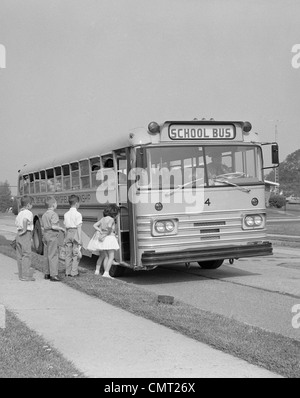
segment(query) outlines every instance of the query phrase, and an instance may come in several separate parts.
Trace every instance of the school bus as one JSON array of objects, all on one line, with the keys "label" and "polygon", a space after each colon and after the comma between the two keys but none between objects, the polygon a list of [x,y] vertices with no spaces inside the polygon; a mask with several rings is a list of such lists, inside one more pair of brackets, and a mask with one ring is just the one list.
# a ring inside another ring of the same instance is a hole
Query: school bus
[{"label": "school bus", "polygon": [[33,197],[34,228],[33,241],[36,252],[43,254],[41,219],[44,210],[44,202],[47,195],[54,195],[58,203],[57,211],[61,220],[68,207],[68,195],[75,194],[80,197],[80,211],[83,216],[83,250],[94,233],[93,225],[102,215],[106,203],[116,203],[121,209],[117,222],[120,249],[116,254],[117,264],[111,268],[111,276],[120,276],[127,267],[136,270],[151,270],[161,265],[198,263],[203,269],[215,269],[221,266],[225,259],[233,260],[245,257],[272,255],[272,244],[266,240],[266,219],[264,174],[263,145],[272,144],[272,167],[278,167],[278,143],[260,143],[249,122],[235,121],[196,120],[188,121],[167,121],[163,123],[151,122],[147,127],[130,130],[112,149],[107,136],[105,144],[94,144],[92,149],[81,150],[79,153],[57,157],[49,161],[40,161],[37,165],[25,166],[18,174],[19,196],[27,194]]}]

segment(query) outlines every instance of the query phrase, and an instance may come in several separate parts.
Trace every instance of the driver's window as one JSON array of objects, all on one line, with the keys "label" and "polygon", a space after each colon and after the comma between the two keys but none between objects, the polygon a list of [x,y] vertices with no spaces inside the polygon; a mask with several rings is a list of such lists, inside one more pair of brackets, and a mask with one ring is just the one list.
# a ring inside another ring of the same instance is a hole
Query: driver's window
[{"label": "driver's window", "polygon": [[237,171],[244,172],[245,162],[244,152],[236,152],[235,155],[235,160],[234,164],[235,166],[235,170],[232,171]]},{"label": "driver's window", "polygon": [[222,164],[224,165],[230,170],[234,171],[232,167],[232,154],[227,152],[222,154]]}]

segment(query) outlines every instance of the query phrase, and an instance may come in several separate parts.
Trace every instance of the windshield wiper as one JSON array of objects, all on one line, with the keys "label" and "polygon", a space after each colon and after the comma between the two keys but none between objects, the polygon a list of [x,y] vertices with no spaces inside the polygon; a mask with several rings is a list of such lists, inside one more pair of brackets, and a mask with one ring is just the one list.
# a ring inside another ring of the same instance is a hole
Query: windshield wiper
[{"label": "windshield wiper", "polygon": [[225,178],[221,180],[222,179],[213,178],[213,182],[214,181],[221,183],[227,184],[231,186],[237,187],[240,190],[244,192],[248,193],[252,190],[251,189],[243,187],[240,186],[236,184],[231,182],[226,179]]},{"label": "windshield wiper", "polygon": [[186,186],[197,182],[201,180],[203,180],[203,178],[199,178],[199,179],[192,180],[182,185],[178,185],[178,187],[172,191],[168,193],[166,193],[166,196],[170,196],[176,192],[177,191],[182,189]]}]

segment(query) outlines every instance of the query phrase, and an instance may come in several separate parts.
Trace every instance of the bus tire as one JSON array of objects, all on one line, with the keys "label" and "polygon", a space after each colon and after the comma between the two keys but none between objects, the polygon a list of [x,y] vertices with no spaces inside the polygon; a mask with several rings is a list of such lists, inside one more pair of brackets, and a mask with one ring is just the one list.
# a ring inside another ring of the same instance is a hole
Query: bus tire
[{"label": "bus tire", "polygon": [[210,261],[206,261],[200,262],[200,261],[198,262],[199,266],[203,269],[216,269],[220,267],[223,263],[224,260],[212,260]]},{"label": "bus tire", "polygon": [[39,220],[36,220],[35,225],[34,223],[33,238],[33,246],[36,253],[42,255],[43,253],[43,245],[42,234],[42,230],[41,225]]},{"label": "bus tire", "polygon": [[126,268],[124,266],[120,266],[115,264],[113,264],[110,269],[110,273],[109,271],[110,276],[115,277],[119,277],[123,275],[125,271]]}]

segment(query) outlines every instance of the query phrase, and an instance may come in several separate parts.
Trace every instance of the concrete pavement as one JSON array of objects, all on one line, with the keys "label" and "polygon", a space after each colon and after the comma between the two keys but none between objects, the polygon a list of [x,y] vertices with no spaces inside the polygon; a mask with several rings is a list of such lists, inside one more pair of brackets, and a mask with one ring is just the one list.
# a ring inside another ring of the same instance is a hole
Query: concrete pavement
[{"label": "concrete pavement", "polygon": [[74,365],[88,377],[97,378],[196,378],[214,377],[223,378],[231,377],[238,378],[271,378],[279,376],[262,368],[255,366],[182,335],[172,330],[113,306],[75,290],[62,283],[52,283],[43,279],[42,273],[35,271],[36,282],[22,282],[18,280],[16,261],[0,254],[0,303],[13,312],[30,328],[34,330],[40,335],[53,347],[60,351],[65,358],[72,361]]}]

